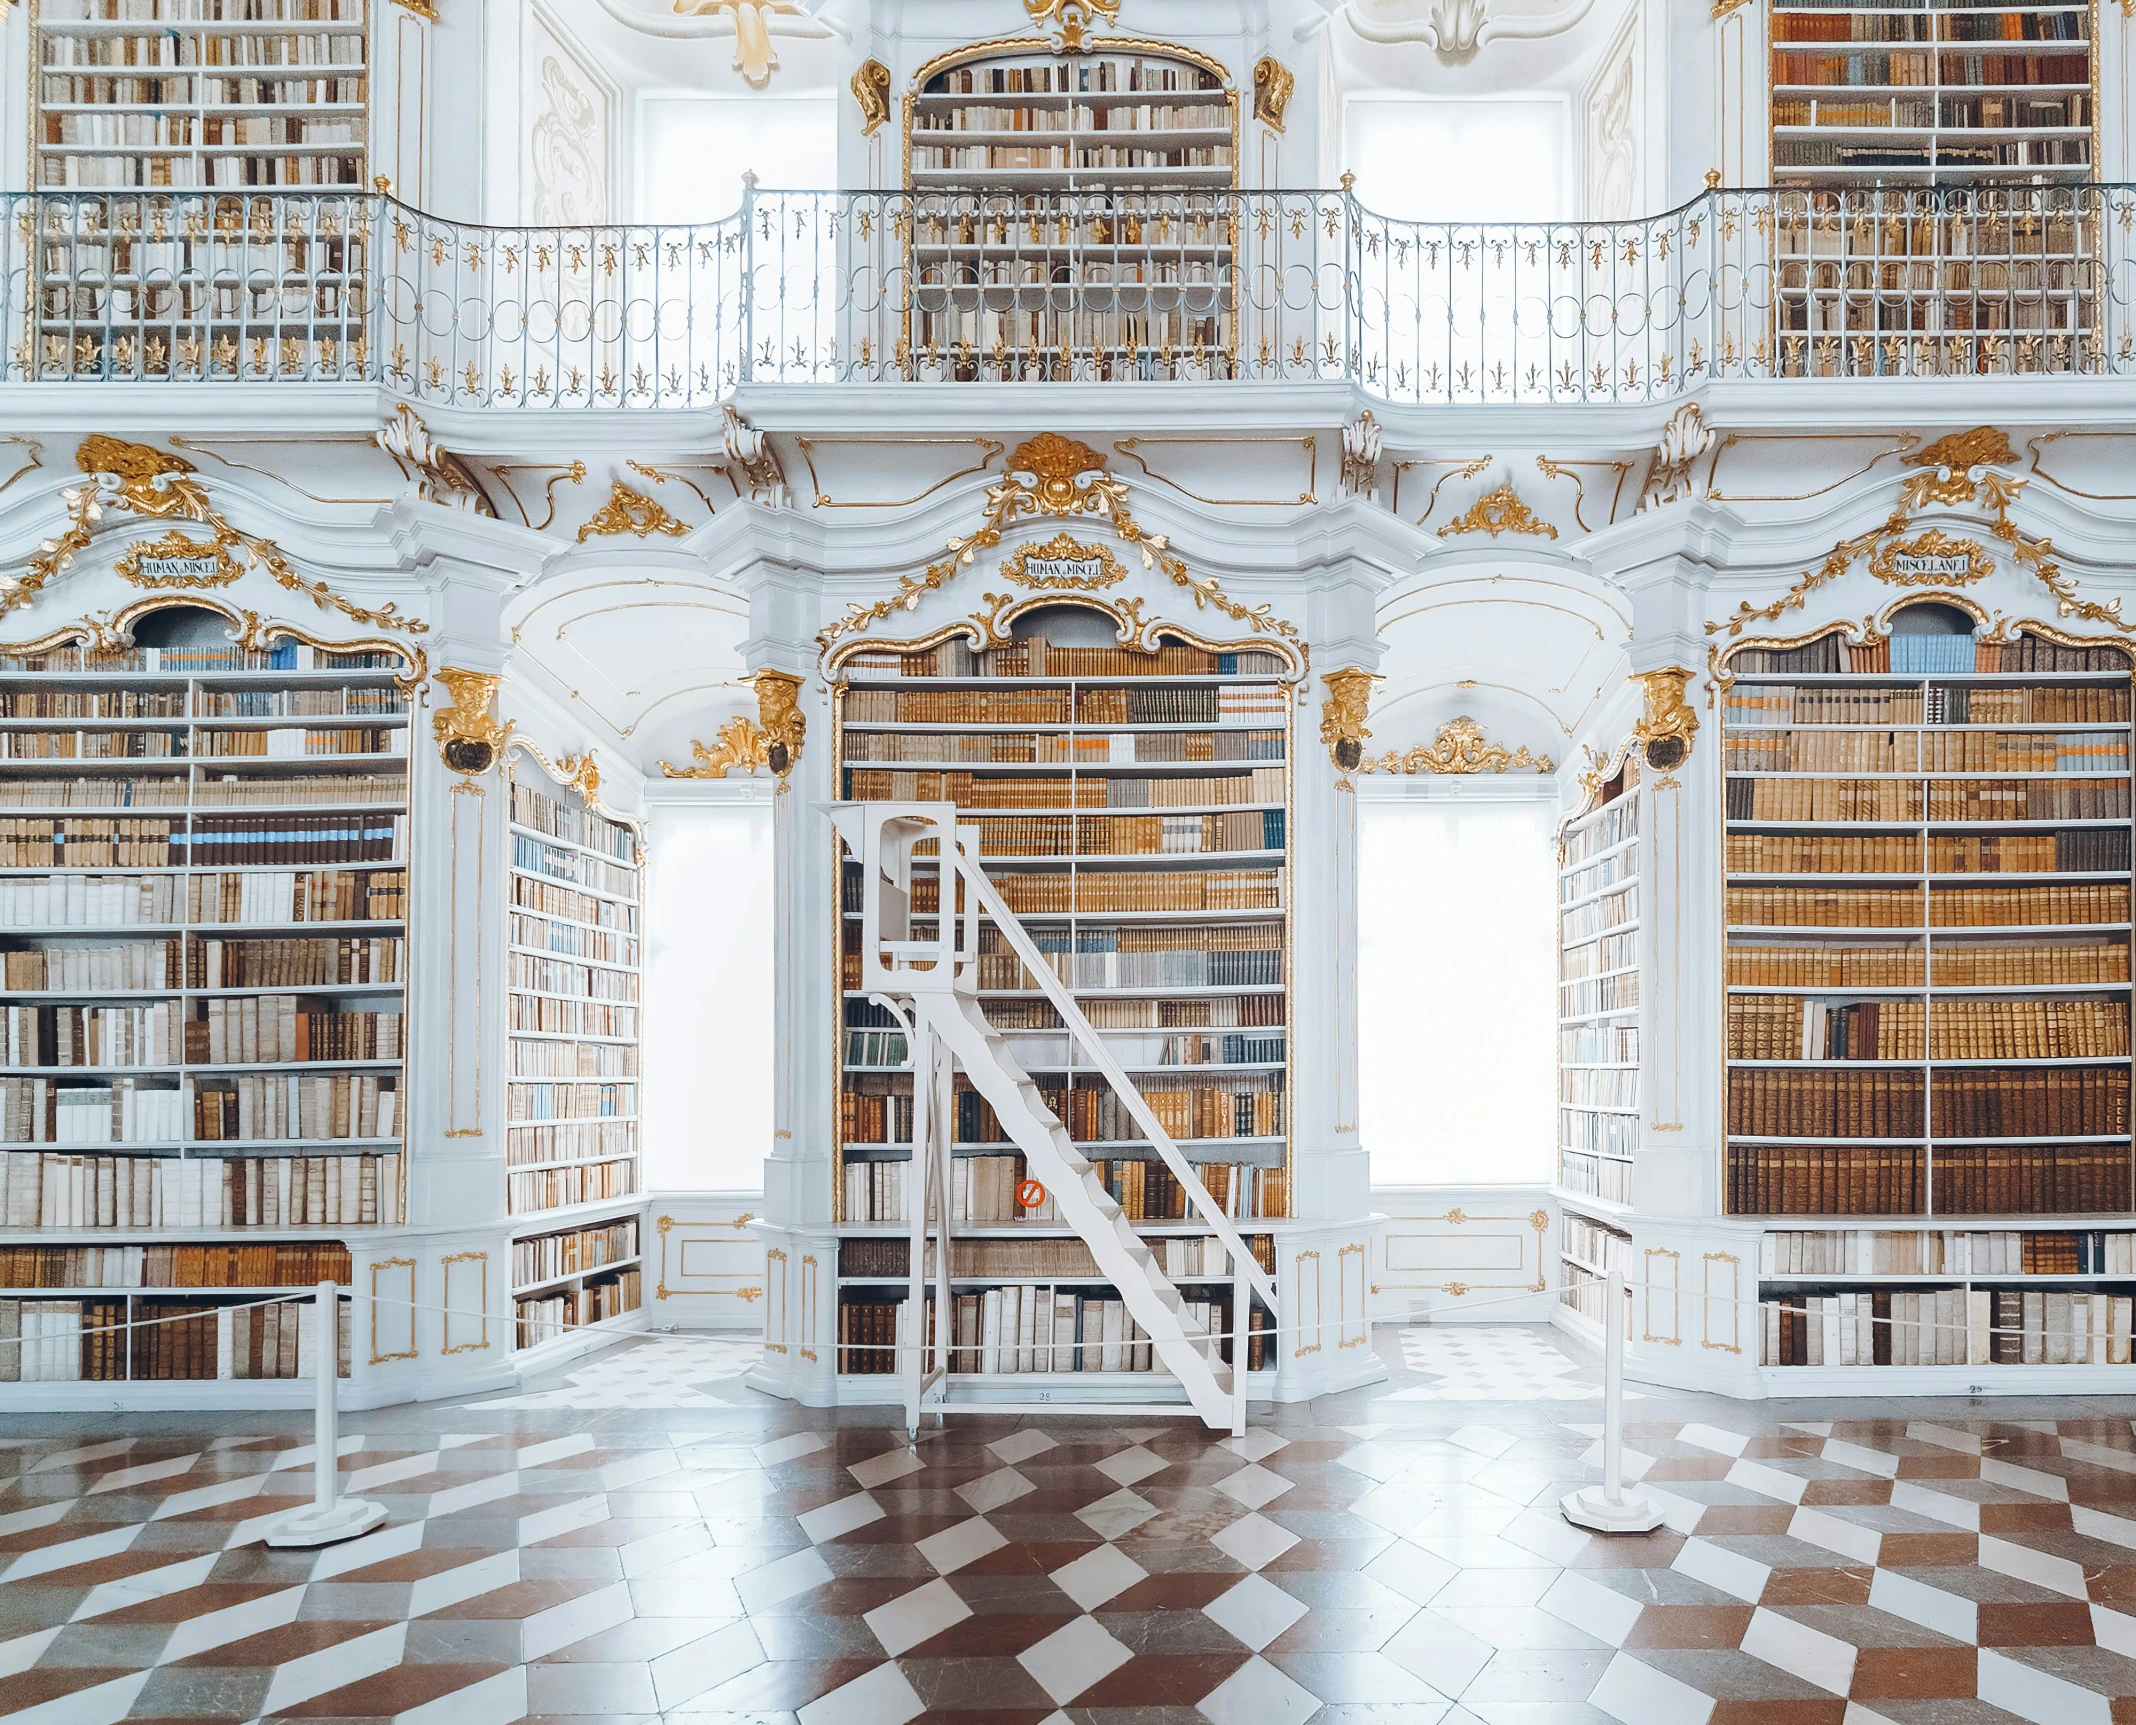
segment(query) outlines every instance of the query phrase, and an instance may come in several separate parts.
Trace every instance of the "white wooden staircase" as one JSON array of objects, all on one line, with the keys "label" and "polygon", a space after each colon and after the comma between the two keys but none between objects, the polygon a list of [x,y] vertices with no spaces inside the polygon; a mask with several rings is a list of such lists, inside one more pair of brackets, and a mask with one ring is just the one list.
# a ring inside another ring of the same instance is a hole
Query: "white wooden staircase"
[{"label": "white wooden staircase", "polygon": [[[907,1190],[911,1218],[910,1279],[899,1361],[910,1429],[923,1411],[1013,1411],[1000,1402],[955,1402],[943,1363],[952,1358],[952,1247],[949,1211],[953,1062],[991,1106],[1008,1138],[1024,1153],[1028,1175],[1047,1188],[1061,1220],[1078,1234],[1186,1398],[1185,1404],[1135,1402],[1135,1413],[1196,1413],[1211,1427],[1244,1435],[1246,1407],[1246,1311],[1255,1296],[1277,1320],[1276,1288],[1142,1096],[980,867],[978,828],[958,826],[953,804],[860,803],[835,805],[831,816],[842,840],[863,869],[861,986],[905,1025],[914,1073],[914,1166]],[[1223,1362],[1221,1340],[1204,1329],[1011,1050],[1009,1042],[986,1020],[975,991],[981,922],[993,923],[1060,1016],[1093,1075],[1105,1079],[1186,1195],[1191,1217],[1223,1246],[1229,1270],[1195,1276],[1196,1283],[1230,1281],[1234,1363]],[[914,845],[935,839],[940,859],[940,909],[933,938],[913,939],[910,909]],[[929,1351],[918,1334],[930,1256],[936,1281],[935,1334]]]}]

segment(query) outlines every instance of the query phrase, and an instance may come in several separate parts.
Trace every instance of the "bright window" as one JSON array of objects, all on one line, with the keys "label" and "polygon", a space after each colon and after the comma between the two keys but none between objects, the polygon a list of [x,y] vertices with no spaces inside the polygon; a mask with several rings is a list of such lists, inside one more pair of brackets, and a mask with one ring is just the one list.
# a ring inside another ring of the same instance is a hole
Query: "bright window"
[{"label": "bright window", "polygon": [[1530,1183],[1555,1177],[1555,802],[1462,797],[1412,802],[1363,801],[1360,810],[1360,1127],[1376,1186]]},{"label": "bright window", "polygon": [[1344,104],[1344,164],[1356,177],[1355,194],[1366,209],[1385,216],[1422,221],[1478,222],[1549,221],[1567,218],[1566,171],[1568,108],[1563,98],[1548,96],[1463,99],[1354,95]]},{"label": "bright window", "polygon": [[690,91],[644,93],[638,101],[634,218],[640,222],[677,223],[712,221],[733,213],[741,202],[743,172],[754,170],[762,187],[819,191],[837,185],[835,100],[829,95],[790,96],[766,95],[707,96]]}]

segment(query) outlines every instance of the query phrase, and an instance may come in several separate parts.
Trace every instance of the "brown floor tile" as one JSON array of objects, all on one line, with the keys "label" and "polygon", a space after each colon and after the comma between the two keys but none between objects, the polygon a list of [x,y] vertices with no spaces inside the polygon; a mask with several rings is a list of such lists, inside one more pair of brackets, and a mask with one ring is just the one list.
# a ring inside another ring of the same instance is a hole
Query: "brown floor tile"
[{"label": "brown floor tile", "polygon": [[1976,1695],[1977,1653],[1973,1647],[1868,1648],[1857,1658],[1850,1694],[1858,1700],[1924,1700],[1949,1697],[1970,1697]]},{"label": "brown floor tile", "polygon": [[2087,1646],[2095,1644],[2089,1608],[2082,1602],[2030,1604],[1988,1603],[1978,1607],[1978,1643],[1982,1646]]},{"label": "brown floor tile", "polygon": [[1881,1568],[1892,1569],[1956,1567],[1972,1565],[1978,1559],[1978,1537],[1966,1532],[1939,1533],[1884,1533],[1877,1558]]},{"label": "brown floor tile", "polygon": [[2028,1532],[2067,1532],[2072,1526],[2069,1505],[2051,1502],[2022,1502],[2018,1503],[1982,1503],[1980,1508],[1981,1533],[2020,1539]]},{"label": "brown floor tile", "polygon": [[1131,1660],[1076,1697],[1072,1705],[1078,1714],[1087,1709],[1159,1707],[1166,1706],[1190,1708],[1226,1680],[1249,1656],[1242,1650],[1235,1653],[1182,1655],[1144,1655]]},{"label": "brown floor tile", "polygon": [[453,1693],[508,1667],[498,1664],[405,1663],[297,1706],[278,1710],[278,1717],[313,1719],[371,1716],[386,1718]]},{"label": "brown floor tile", "polygon": [[1752,1701],[1718,1700],[1707,1725],[1843,1725],[1848,1705],[1845,1699],[1835,1697],[1830,1699],[1764,1699]]},{"label": "brown floor tile", "polygon": [[1624,1644],[1628,1648],[1738,1648],[1755,1612],[1752,1606],[1686,1605],[1661,1605],[1647,1604]]},{"label": "brown floor tile", "polygon": [[1785,1533],[1793,1515],[1793,1509],[1784,1506],[1728,1504],[1707,1506],[1699,1521],[1698,1532],[1701,1537],[1742,1537]]},{"label": "brown floor tile", "polygon": [[1869,1571],[1818,1567],[1774,1569],[1766,1584],[1760,1603],[1768,1606],[1787,1605],[1864,1605],[1868,1603],[1872,1579]]}]

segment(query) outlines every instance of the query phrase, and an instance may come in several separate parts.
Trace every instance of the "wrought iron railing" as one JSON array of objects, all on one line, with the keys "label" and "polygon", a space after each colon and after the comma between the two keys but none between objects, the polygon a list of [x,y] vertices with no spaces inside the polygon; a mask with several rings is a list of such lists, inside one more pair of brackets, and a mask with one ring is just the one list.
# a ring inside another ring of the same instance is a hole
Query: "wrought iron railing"
[{"label": "wrought iron railing", "polygon": [[366,382],[423,403],[530,408],[703,408],[749,383],[1191,380],[1347,382],[1394,403],[1645,401],[1720,379],[2136,373],[2135,185],[1714,191],[1654,218],[1600,224],[1422,224],[1373,215],[1345,191],[750,192],[739,214],[714,224],[516,228],[450,223],[377,196],[153,191],[0,196],[0,381]]}]

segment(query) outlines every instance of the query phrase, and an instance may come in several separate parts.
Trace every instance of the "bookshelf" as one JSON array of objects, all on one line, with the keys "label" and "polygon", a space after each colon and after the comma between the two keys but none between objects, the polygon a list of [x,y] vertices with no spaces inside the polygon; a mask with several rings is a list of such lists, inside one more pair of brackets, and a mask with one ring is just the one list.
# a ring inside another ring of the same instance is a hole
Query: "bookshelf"
[{"label": "bookshelf", "polygon": [[37,104],[32,127],[35,184],[42,190],[363,190],[367,186],[368,0],[40,0],[32,9]]},{"label": "bookshelf", "polygon": [[1774,184],[1963,183],[1979,178],[2054,184],[2092,179],[2095,154],[2094,4],[2017,6],[1920,0],[1912,4],[1776,5],[1770,12],[1772,167]]},{"label": "bookshelf", "polygon": [[[1594,1216],[1620,1214],[1633,1200],[1633,1165],[1639,1138],[1641,1035],[1639,762],[1634,750],[1590,799],[1595,805],[1567,823],[1560,843],[1559,1197]],[[1577,1277],[1589,1273],[1585,1261],[1568,1254],[1566,1268]]]},{"label": "bookshelf", "polygon": [[[399,1224],[405,1215],[404,1089],[409,790],[408,667],[398,652],[313,645],[264,624],[267,649],[237,647],[225,616],[181,601],[140,615],[124,650],[65,644],[0,651],[0,1003],[6,1040],[0,1098],[0,1335],[39,1338],[24,1350],[0,1349],[0,1381],[288,1378],[313,1370],[310,1307],[235,1308],[270,1292],[307,1293],[320,1279],[350,1280],[350,1237]],[[143,1316],[183,1318],[118,1342],[81,1332]]]},{"label": "bookshelf", "polygon": [[[961,636],[933,646],[865,645],[834,669],[836,753],[831,770],[843,800],[951,800],[979,827],[987,872],[1271,1272],[1276,1241],[1250,1224],[1290,1216],[1289,905],[1291,831],[1289,654],[1264,647],[1216,648],[1167,635],[1154,653],[1121,646],[1113,618],[1076,604],[1025,609],[1010,638],[978,648]],[[1048,1378],[1068,1397],[1139,1395],[1150,1380],[1150,1352],[1095,1274],[1088,1249],[1044,1201],[1024,1203],[1022,1162],[960,1073],[953,1079],[957,1303],[958,1375]],[[902,1170],[910,1163],[911,1075],[903,1034],[883,1010],[859,995],[859,869],[841,860],[837,1109],[838,1336],[841,1380],[892,1375],[910,1247]],[[1194,1281],[1223,1260],[1105,1085],[1078,1071],[1072,1040],[1017,959],[989,926],[977,957],[981,1006],[1192,1305],[1213,1307],[1227,1330],[1229,1285]],[[940,904],[937,874],[918,875],[913,900],[922,920]],[[1248,1370],[1273,1369],[1270,1343],[1249,1335]]]},{"label": "bookshelf", "polygon": [[923,66],[905,103],[908,191],[938,194],[916,200],[910,242],[915,305],[905,337],[919,359],[968,375],[1053,375],[1054,368],[1126,375],[1161,354],[1216,368],[1235,346],[1231,281],[1237,270],[1237,224],[1222,195],[1237,185],[1238,103],[1222,65],[1188,48],[1137,42],[1058,55],[1036,40],[957,51]]},{"label": "bookshelf", "polygon": [[541,778],[516,758],[510,772],[510,866],[508,874],[506,1175],[508,1212],[513,1222],[513,1287],[520,1350],[563,1341],[641,1310],[640,1115],[642,960],[642,850],[633,827],[610,817],[580,785]]},{"label": "bookshelf", "polygon": [[2130,663],[2126,650],[2026,630],[1991,640],[1961,610],[1931,598],[1896,611],[1888,635],[1736,649],[1724,698],[1726,1047],[1724,1207],[1731,1216],[1772,1219],[1760,1253],[1764,1331],[1758,1357],[1771,1367],[2097,1365],[2127,1361],[2128,1246],[2112,1224],[2130,1209]]}]

